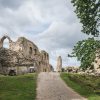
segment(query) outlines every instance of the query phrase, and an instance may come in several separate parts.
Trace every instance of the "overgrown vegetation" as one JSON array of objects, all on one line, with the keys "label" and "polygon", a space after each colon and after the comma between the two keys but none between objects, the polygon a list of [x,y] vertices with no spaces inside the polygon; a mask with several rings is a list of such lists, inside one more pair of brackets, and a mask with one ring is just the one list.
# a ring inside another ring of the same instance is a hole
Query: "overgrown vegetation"
[{"label": "overgrown vegetation", "polygon": [[26,74],[28,75],[14,76],[0,76],[0,100],[35,100],[36,96],[36,83],[37,77],[36,79],[37,75],[35,74]]},{"label": "overgrown vegetation", "polygon": [[90,100],[100,100],[100,77],[95,76],[83,75],[75,74],[61,73],[61,77],[67,84],[69,86],[72,88],[81,95],[89,99]]}]

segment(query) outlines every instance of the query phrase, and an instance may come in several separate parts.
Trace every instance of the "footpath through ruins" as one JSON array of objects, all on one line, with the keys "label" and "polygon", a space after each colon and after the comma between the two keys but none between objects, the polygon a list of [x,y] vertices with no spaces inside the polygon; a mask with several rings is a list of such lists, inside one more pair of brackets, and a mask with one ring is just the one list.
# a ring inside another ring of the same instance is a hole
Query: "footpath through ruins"
[{"label": "footpath through ruins", "polygon": [[75,92],[65,84],[63,80],[61,80],[59,73],[49,72],[51,73],[46,72],[46,73],[43,72],[39,74],[38,79],[37,93],[37,97],[36,100],[86,100],[85,98],[80,96],[80,95]]}]

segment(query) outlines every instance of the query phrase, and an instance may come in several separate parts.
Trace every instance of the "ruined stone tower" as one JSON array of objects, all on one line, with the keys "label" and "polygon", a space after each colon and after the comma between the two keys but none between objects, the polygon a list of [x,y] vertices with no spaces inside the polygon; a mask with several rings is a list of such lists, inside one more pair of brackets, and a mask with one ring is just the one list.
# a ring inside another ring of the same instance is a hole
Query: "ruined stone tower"
[{"label": "ruined stone tower", "polygon": [[62,59],[60,55],[57,59],[57,66],[56,70],[57,72],[61,72],[62,70]]}]

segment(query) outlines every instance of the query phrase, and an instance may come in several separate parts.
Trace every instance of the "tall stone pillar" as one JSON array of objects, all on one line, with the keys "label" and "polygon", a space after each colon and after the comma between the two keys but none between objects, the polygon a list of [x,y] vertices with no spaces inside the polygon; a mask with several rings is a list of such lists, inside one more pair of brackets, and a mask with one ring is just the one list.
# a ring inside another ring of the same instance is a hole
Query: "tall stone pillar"
[{"label": "tall stone pillar", "polygon": [[56,70],[57,72],[61,72],[62,70],[62,59],[60,55],[57,59],[57,66]]}]

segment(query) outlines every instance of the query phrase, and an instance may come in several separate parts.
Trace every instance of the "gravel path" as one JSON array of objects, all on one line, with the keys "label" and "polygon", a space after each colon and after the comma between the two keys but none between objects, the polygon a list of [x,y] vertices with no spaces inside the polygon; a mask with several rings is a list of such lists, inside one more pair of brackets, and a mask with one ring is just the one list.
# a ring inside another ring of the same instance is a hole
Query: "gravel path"
[{"label": "gravel path", "polygon": [[38,82],[37,95],[37,99],[35,100],[86,100],[86,99],[82,97],[78,94],[75,92],[64,83],[60,78],[59,73],[52,73],[54,72],[47,73],[43,73],[43,72],[39,74],[38,78]]}]

